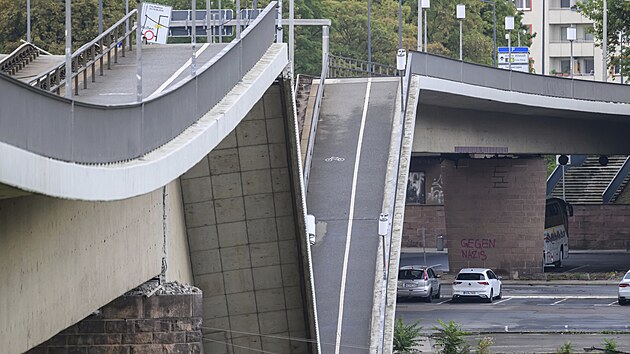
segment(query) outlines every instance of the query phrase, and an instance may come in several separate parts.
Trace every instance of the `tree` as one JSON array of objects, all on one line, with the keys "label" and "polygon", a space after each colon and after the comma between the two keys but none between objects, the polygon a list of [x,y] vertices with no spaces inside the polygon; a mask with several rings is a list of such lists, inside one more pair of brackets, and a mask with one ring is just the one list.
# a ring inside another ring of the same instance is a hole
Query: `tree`
[{"label": "tree", "polygon": [[[31,29],[32,43],[54,54],[63,54],[65,46],[65,0],[31,0]],[[9,53],[20,45],[20,40],[26,40],[26,0],[0,0],[0,43],[0,52]],[[72,0],[72,45],[74,50],[98,36],[98,0]],[[103,0],[103,27],[107,28],[124,16],[124,2],[116,0]]]},{"label": "tree", "polygon": [[[607,69],[611,69],[619,65],[622,75],[627,77],[630,73],[630,1],[618,0],[607,0],[607,48],[608,54],[607,65]],[[593,32],[599,47],[603,47],[603,0],[590,0],[578,3],[577,7],[579,12],[590,19],[594,22]],[[623,52],[620,52],[621,45],[619,33],[623,33]]]}]

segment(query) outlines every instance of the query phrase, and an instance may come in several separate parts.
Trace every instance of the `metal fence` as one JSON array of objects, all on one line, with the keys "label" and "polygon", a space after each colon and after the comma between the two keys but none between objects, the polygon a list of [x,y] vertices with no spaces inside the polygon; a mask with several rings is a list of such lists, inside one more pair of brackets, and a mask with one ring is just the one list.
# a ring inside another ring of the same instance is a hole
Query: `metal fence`
[{"label": "metal fence", "polygon": [[539,75],[495,68],[415,51],[411,51],[409,60],[412,74],[432,77],[502,90],[546,96],[584,100],[621,103],[630,103],[630,85],[624,85]]},{"label": "metal fence", "polygon": [[242,34],[242,38],[233,41],[219,54],[198,70],[198,75],[169,89],[160,95],[139,103],[115,105],[94,105],[67,99],[20,82],[4,74],[0,74],[0,133],[0,141],[42,156],[78,163],[109,163],[135,159],[161,146],[174,138],[217,104],[243,77],[260,59],[274,42],[275,34],[276,1],[267,6],[262,14]]},{"label": "metal fence", "polygon": [[328,78],[344,78],[378,76],[384,77],[399,76],[399,71],[394,67],[382,64],[374,63],[375,62],[369,63],[366,61],[332,55],[328,54]]}]

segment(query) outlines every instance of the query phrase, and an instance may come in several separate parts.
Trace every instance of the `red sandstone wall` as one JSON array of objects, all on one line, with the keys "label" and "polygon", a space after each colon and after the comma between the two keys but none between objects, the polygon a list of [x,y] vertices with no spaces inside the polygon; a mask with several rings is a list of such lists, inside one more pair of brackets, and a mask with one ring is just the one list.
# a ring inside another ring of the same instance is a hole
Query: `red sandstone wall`
[{"label": "red sandstone wall", "polygon": [[449,255],[449,268],[454,272],[463,267],[489,267],[501,274],[507,275],[539,273],[542,269],[544,215],[546,166],[543,159],[473,159],[459,160],[457,168],[452,161],[442,162],[442,173],[445,189],[445,221]]},{"label": "red sandstone wall", "polygon": [[168,353],[195,354],[203,353],[201,328],[203,315],[202,294],[199,292],[192,294],[164,295],[154,295],[148,298],[142,295],[130,296],[121,296],[101,309],[99,313],[92,315],[63,331],[39,346],[30,350],[26,354],[45,354],[62,353],[85,354],[164,354]]},{"label": "red sandstone wall", "polygon": [[573,204],[574,216],[570,218],[569,235],[570,249],[599,249],[603,250],[618,249],[628,249],[630,246],[630,205],[624,204],[590,205],[579,205]]},{"label": "red sandstone wall", "polygon": [[[407,205],[405,209],[405,219],[403,227],[403,232],[402,247],[421,247],[436,248],[436,237],[439,235],[446,235],[446,231],[444,209],[444,205]],[[425,228],[425,235],[426,245],[423,245],[422,228]]]}]

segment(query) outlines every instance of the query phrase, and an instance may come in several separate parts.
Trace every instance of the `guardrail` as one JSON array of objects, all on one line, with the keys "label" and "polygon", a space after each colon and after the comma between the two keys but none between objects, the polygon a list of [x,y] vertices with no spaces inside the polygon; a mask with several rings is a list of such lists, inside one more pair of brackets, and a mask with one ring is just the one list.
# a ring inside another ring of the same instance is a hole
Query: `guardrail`
[{"label": "guardrail", "polygon": [[321,103],[323,96],[325,81],[328,71],[328,56],[325,56],[322,65],[322,70],[320,76],[320,80],[317,91],[316,99],[314,103],[312,120],[309,135],[309,139],[305,156],[304,171],[304,180],[305,190],[308,190],[308,184],[312,162],[312,158],[316,133],[317,129],[321,105]]},{"label": "guardrail", "polygon": [[[371,62],[373,63],[368,63],[367,61],[354,59],[340,56],[330,55],[328,57],[329,66],[328,71],[328,78],[337,78],[378,76],[384,77],[399,76],[398,70],[394,67],[382,64]],[[371,75],[370,72],[370,67],[371,69]]]},{"label": "guardrail", "polygon": [[416,51],[410,51],[410,58],[413,74],[432,77],[508,91],[547,96],[582,100],[621,103],[630,103],[630,85],[626,85],[553,77],[507,70],[476,64]]},{"label": "guardrail", "polygon": [[0,72],[3,72],[9,75],[14,75],[21,70],[32,61],[39,56],[40,52],[38,48],[30,43],[24,43],[17,48],[10,54],[6,57],[0,60]]},{"label": "guardrail", "polygon": [[618,171],[615,176],[611,181],[602,194],[602,200],[604,204],[610,203],[625,180],[630,172],[630,155],[625,160],[622,166]]},{"label": "guardrail", "polygon": [[140,103],[111,105],[98,105],[79,102],[48,92],[43,91],[5,75],[0,75],[0,127],[8,127],[0,130],[0,141],[39,155],[69,162],[89,164],[111,163],[138,158],[170,141],[194,123],[225,97],[263,56],[275,41],[276,2],[271,2],[260,16],[242,33],[242,37],[231,42],[209,62],[198,69],[197,75],[176,85],[153,98],[145,100]]},{"label": "guardrail", "polygon": [[[95,82],[95,68],[97,61],[99,64],[100,76],[103,76],[104,57],[107,56],[107,69],[111,69],[111,53],[114,52],[114,64],[118,61],[119,44],[124,58],[125,54],[125,47],[128,42],[131,51],[133,41],[129,38],[135,33],[136,25],[128,29],[128,21],[137,14],[137,9],[133,9],[128,14],[90,42],[85,44],[75,51],[71,57],[72,69],[72,73],[71,77],[74,81],[74,94],[79,95],[79,76],[83,73],[83,88],[87,90],[87,72],[89,67],[91,70],[92,82]],[[39,88],[59,94],[61,93],[61,88],[65,83],[65,76],[66,68],[65,62],[30,81],[30,84]],[[122,36],[118,35],[122,32]]]}]

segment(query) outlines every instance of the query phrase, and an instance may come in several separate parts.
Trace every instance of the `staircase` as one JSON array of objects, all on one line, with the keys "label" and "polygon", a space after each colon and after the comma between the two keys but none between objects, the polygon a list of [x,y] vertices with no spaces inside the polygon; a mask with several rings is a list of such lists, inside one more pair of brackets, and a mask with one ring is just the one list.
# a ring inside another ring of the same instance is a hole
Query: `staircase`
[{"label": "staircase", "polygon": [[[602,194],[622,166],[627,156],[625,155],[612,155],[608,156],[609,160],[607,166],[601,166],[598,160],[600,156],[594,155],[589,155],[581,166],[572,166],[565,171],[565,191],[566,201],[575,204],[602,204]],[[552,196],[562,198],[563,194],[563,184],[561,178],[553,190]],[[627,181],[627,177],[618,191],[623,190]]]}]

